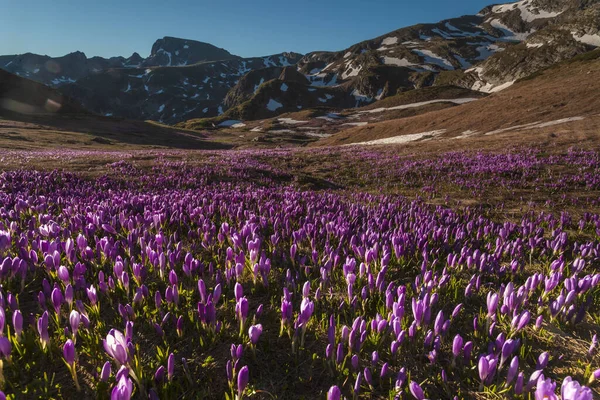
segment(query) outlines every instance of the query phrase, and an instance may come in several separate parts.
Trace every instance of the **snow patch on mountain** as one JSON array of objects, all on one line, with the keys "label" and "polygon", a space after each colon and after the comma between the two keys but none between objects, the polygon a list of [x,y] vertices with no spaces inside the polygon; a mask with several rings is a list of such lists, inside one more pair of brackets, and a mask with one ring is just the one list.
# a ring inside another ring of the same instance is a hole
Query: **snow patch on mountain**
[{"label": "snow patch on mountain", "polygon": [[437,65],[447,70],[454,70],[454,66],[447,60],[441,57],[430,50],[426,50],[411,50],[416,54],[424,58],[425,63]]},{"label": "snow patch on mountain", "polygon": [[268,103],[266,107],[268,110],[273,112],[277,110],[278,109],[283,107],[283,104],[282,104],[271,98]]}]

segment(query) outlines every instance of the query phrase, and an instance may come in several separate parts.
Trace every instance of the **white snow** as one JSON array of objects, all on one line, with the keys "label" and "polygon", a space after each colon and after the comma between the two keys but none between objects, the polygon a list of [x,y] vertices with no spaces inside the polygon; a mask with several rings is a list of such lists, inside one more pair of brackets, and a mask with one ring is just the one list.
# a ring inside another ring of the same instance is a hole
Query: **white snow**
[{"label": "white snow", "polygon": [[205,107],[202,111],[204,112],[202,113],[207,113],[209,109],[208,107],[206,109]]},{"label": "white snow", "polygon": [[543,44],[545,43],[527,43],[526,46],[528,48],[539,48],[545,45]]},{"label": "white snow", "polygon": [[35,74],[39,73],[40,69],[39,68],[35,68],[37,69],[34,69],[33,73]]},{"label": "white snow", "polygon": [[277,134],[286,133],[295,133],[295,131],[290,129],[282,129],[278,130],[271,130],[267,132],[269,133],[273,133]]},{"label": "white snow", "polygon": [[327,99],[323,98],[318,98],[319,101],[323,103],[326,103],[327,101]]},{"label": "white snow", "polygon": [[305,135],[313,137],[323,138],[327,138],[332,136],[332,134],[321,133],[317,132],[304,132]]},{"label": "white snow", "polygon": [[358,89],[354,89],[352,93],[351,94],[356,100],[356,107],[357,107],[363,102],[371,102],[373,99],[359,92]]},{"label": "white snow", "polygon": [[488,132],[483,135],[492,135],[501,133],[520,129],[527,128],[537,125],[541,123],[540,121],[537,122],[520,125],[512,126],[513,127],[504,128]]},{"label": "white snow", "polygon": [[493,87],[490,91],[490,93],[495,93],[503,90],[511,86],[516,82],[514,81],[510,81],[508,82],[507,82],[498,86]]},{"label": "white snow", "polygon": [[586,118],[582,117],[569,117],[571,118],[566,118],[547,122],[541,123],[537,125],[527,128],[528,129],[543,128],[562,124],[571,122],[580,121]]},{"label": "white snow", "polygon": [[352,56],[352,52],[347,52],[344,56],[344,58],[350,58],[348,57]]},{"label": "white snow", "polygon": [[398,42],[398,38],[396,37],[388,37],[384,39],[383,40],[381,44],[385,46],[393,45],[397,43]]},{"label": "white snow", "polygon": [[480,131],[468,130],[463,132],[462,131],[461,135],[451,138],[452,139],[462,139],[474,136],[480,133],[478,132]]},{"label": "white snow", "polygon": [[491,26],[501,31],[504,35],[504,39],[512,41],[523,41],[527,39],[531,32],[514,32],[504,24],[498,19],[493,19],[490,23]]},{"label": "white snow", "polygon": [[263,62],[266,68],[267,67],[274,66],[274,67],[277,66],[270,58],[271,57],[264,57],[263,60]]},{"label": "white snow", "polygon": [[189,49],[189,45],[185,44],[183,47],[183,49]]},{"label": "white snow", "polygon": [[279,56],[279,59],[280,65],[284,67],[292,65],[288,60],[287,57],[283,56]]},{"label": "white snow", "polygon": [[447,130],[443,129],[441,130],[436,130],[427,132],[412,134],[403,135],[381,139],[363,142],[348,144],[351,145],[374,145],[397,144],[402,144],[417,141],[422,139],[428,140],[443,134]]},{"label": "white snow", "polygon": [[462,32],[462,31],[454,26],[449,22],[446,22],[445,24],[446,28],[452,31],[458,32]]},{"label": "white snow", "polygon": [[211,78],[208,76],[207,75],[203,81],[204,84],[208,83]]},{"label": "white snow", "polygon": [[514,126],[506,128],[500,129],[485,133],[485,135],[492,135],[509,131],[537,129],[542,128],[554,126],[571,122],[580,121],[586,118],[579,116],[581,117],[571,117],[552,121],[544,122],[539,121],[537,122]]},{"label": "white snow", "polygon": [[384,56],[383,58],[382,56],[382,62],[387,65],[393,65],[403,67],[407,67],[417,65],[404,58],[402,59]]},{"label": "white snow", "polygon": [[131,85],[128,81],[128,86],[126,90],[124,92],[126,93],[131,91]]},{"label": "white snow", "polygon": [[224,112],[222,106],[219,106],[218,109],[218,115],[222,115]]},{"label": "white snow", "polygon": [[167,66],[171,66],[172,62],[172,57],[171,53],[164,50],[165,49],[160,48],[157,52],[157,53],[161,53],[161,52],[167,55],[169,59]]},{"label": "white snow", "polygon": [[577,32],[572,32],[573,38],[578,41],[595,47],[600,47],[600,33],[594,34],[595,35],[589,34],[585,34],[581,36],[578,35]]},{"label": "white snow", "polygon": [[500,47],[494,44],[480,43],[483,44],[475,49],[479,52],[479,56],[475,59],[478,60],[485,60],[491,56],[496,52],[500,50]]},{"label": "white snow", "polygon": [[462,68],[467,69],[465,68],[470,68],[472,64],[462,57],[460,55],[454,54],[455,59],[457,59],[461,65]]},{"label": "white snow", "polygon": [[256,127],[252,129],[251,128],[251,132],[262,132],[262,128],[257,126],[258,127]]},{"label": "white snow", "polygon": [[284,107],[283,106],[282,104],[278,102],[273,99],[270,99],[266,107],[267,107],[268,110],[273,112],[280,108]]},{"label": "white snow", "polygon": [[325,97],[329,100],[333,99],[334,97],[334,96],[329,94],[325,94]]},{"label": "white snow", "polygon": [[227,127],[240,128],[246,126],[242,121],[236,120],[226,120],[218,125],[218,126],[223,127]]},{"label": "white snow", "polygon": [[283,82],[280,88],[281,91],[286,92],[287,92],[288,88],[288,85],[284,83]]},{"label": "white snow", "polygon": [[256,93],[261,85],[264,83],[264,78],[261,78],[260,82],[256,85],[255,85],[254,89],[254,93]]},{"label": "white snow", "polygon": [[531,4],[531,0],[522,0],[515,3],[504,4],[495,6],[491,9],[493,13],[502,13],[510,11],[515,9],[519,9],[521,14],[521,19],[527,22],[531,22],[538,19],[553,18],[561,14],[564,11],[556,12],[551,12],[540,9]]},{"label": "white snow", "polygon": [[291,118],[280,118],[277,120],[281,122],[281,123],[293,125],[302,124],[308,123],[310,121],[303,121],[295,120]]},{"label": "white snow", "polygon": [[351,65],[349,65],[347,69],[342,73],[342,79],[346,79],[350,77],[353,77],[358,75],[362,68],[362,65],[357,68]]},{"label": "white snow", "polygon": [[447,102],[457,104],[459,105],[478,100],[477,98],[458,98],[456,99],[439,99],[421,102],[408,104],[392,107],[387,108],[383,107],[365,111],[361,111],[358,113],[369,113],[371,114],[376,113],[380,113],[386,111],[400,110],[419,107],[426,105],[437,103],[442,103]]},{"label": "white snow", "polygon": [[164,111],[165,107],[165,105],[163,104],[158,108],[158,112],[161,113]]},{"label": "white snow", "polygon": [[[62,76],[60,78],[56,78],[52,80],[52,83],[55,85],[59,85],[65,83],[73,83],[76,81],[68,77]],[[20,75],[18,72],[17,75]]]},{"label": "white snow", "polygon": [[355,122],[353,123],[346,123],[340,125],[342,126],[364,126],[368,124],[368,122]]},{"label": "white snow", "polygon": [[454,70],[453,65],[447,60],[443,58],[429,50],[411,50],[415,53],[424,58],[425,63],[437,65],[447,70]]}]

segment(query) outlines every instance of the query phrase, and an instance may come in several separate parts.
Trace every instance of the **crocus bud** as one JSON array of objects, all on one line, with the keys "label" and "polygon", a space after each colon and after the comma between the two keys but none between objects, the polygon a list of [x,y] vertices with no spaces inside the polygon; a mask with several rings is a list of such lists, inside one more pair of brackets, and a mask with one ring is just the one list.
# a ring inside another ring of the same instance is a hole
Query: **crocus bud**
[{"label": "crocus bud", "polygon": [[341,391],[338,386],[333,385],[329,390],[327,394],[327,400],[340,400],[341,398]]},{"label": "crocus bud", "polygon": [[454,337],[453,343],[452,350],[454,357],[458,357],[461,353],[463,348],[463,341],[462,337],[458,334]]},{"label": "crocus bud", "polygon": [[359,358],[356,354],[351,357],[351,364],[354,370],[357,370],[359,367]]},{"label": "crocus bud", "polygon": [[108,361],[106,361],[102,368],[100,376],[100,380],[103,382],[107,382],[110,377],[111,373],[111,363]]},{"label": "crocus bud", "polygon": [[73,341],[70,339],[68,339],[63,346],[63,356],[67,364],[71,366],[71,368],[73,367],[75,360],[75,347]]},{"label": "crocus bud", "polygon": [[363,373],[359,372],[356,379],[353,389],[355,394],[358,395],[360,391],[360,387],[362,382],[362,374]]},{"label": "crocus bud", "polygon": [[6,359],[10,359],[11,352],[12,350],[12,346],[9,340],[4,336],[0,336],[0,356],[1,356]]},{"label": "crocus bud", "polygon": [[167,372],[168,380],[171,381],[173,377],[174,373],[175,364],[174,355],[173,353],[170,353],[167,360]]},{"label": "crocus bud", "polygon": [[548,365],[549,359],[550,357],[548,352],[542,352],[538,358],[538,361],[536,369],[543,369]]},{"label": "crocus bud", "polygon": [[522,372],[520,372],[517,377],[514,390],[516,395],[521,395],[523,392],[524,376]]},{"label": "crocus bud", "polygon": [[236,302],[238,302],[243,296],[243,289],[242,285],[238,282],[237,281],[234,287],[234,291]]},{"label": "crocus bud", "polygon": [[250,340],[253,345],[256,345],[262,333],[263,329],[263,328],[261,324],[256,324],[258,325],[254,325],[249,328],[249,334]]},{"label": "crocus bud", "polygon": [[519,363],[518,356],[514,356],[510,363],[510,365],[507,374],[506,384],[509,385],[515,377],[517,375]]},{"label": "crocus bud", "polygon": [[413,397],[417,400],[424,400],[425,398],[424,392],[418,383],[412,380],[409,384],[409,389]]},{"label": "crocus bud", "polygon": [[81,318],[80,313],[75,310],[72,310],[70,314],[69,319],[71,330],[73,336],[76,336],[79,326]]},{"label": "crocus bud", "polygon": [[249,370],[247,366],[243,366],[238,373],[237,383],[238,391],[238,395],[241,398],[247,385],[249,381]]},{"label": "crocus bud", "polygon": [[23,329],[23,318],[22,314],[19,310],[15,310],[12,317],[13,325],[15,332],[18,338],[21,334]]}]

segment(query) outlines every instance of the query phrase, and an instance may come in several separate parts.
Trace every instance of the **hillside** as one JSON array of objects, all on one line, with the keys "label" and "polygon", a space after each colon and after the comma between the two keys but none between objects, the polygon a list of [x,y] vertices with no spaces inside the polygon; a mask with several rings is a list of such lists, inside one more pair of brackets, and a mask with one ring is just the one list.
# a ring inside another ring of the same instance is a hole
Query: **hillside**
[{"label": "hillside", "polygon": [[202,135],[196,133],[150,123],[99,116],[91,114],[75,101],[53,89],[36,82],[0,70],[0,148],[13,150],[65,148],[104,149],[119,150],[129,148],[161,148],[203,149],[226,148],[230,146],[209,141]]},{"label": "hillside", "polygon": [[495,137],[499,135],[513,139],[527,141],[530,135],[538,130],[559,132],[570,127],[575,127],[582,132],[590,131],[599,126],[600,101],[597,95],[600,91],[600,49],[549,68],[529,78],[517,82],[509,88],[479,100],[448,109],[433,111],[424,115],[419,115],[398,120],[385,121],[348,129],[331,137],[320,140],[317,145],[324,146],[357,143],[380,144],[402,143],[414,141],[420,143],[424,140],[440,141],[449,138],[465,139],[464,142]]}]

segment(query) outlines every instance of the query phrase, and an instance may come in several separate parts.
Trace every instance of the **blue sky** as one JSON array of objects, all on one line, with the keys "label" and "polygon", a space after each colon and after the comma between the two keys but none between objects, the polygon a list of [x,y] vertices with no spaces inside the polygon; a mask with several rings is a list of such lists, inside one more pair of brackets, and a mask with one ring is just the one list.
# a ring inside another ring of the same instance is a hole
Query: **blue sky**
[{"label": "blue sky", "polygon": [[421,22],[433,22],[457,16],[476,13],[493,0],[370,0],[307,0],[295,2],[268,0],[43,0],[0,0],[0,54],[18,54],[26,52],[59,56],[78,50],[85,52],[87,56],[130,56],[135,50],[144,57],[148,56],[153,42],[164,36],[173,36],[208,42],[241,56],[260,56],[286,51],[306,52],[320,50],[342,50],[357,42],[376,37],[399,28]]}]

